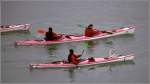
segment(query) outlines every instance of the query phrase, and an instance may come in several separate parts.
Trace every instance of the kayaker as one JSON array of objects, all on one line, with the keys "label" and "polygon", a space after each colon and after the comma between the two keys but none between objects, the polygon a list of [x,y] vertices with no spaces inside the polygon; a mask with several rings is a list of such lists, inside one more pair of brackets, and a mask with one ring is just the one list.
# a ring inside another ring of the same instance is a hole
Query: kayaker
[{"label": "kayaker", "polygon": [[78,64],[80,59],[78,58],[82,55],[78,55],[74,54],[74,53],[73,49],[70,49],[69,52],[68,58],[68,62],[76,65]]},{"label": "kayaker", "polygon": [[93,28],[93,24],[89,24],[87,28],[86,26],[85,32],[85,36],[90,37],[92,37],[100,33],[98,30],[94,29]]},{"label": "kayaker", "polygon": [[60,39],[62,36],[63,35],[59,35],[53,32],[52,27],[49,27],[49,31],[47,33],[46,31],[45,38],[46,41],[51,41]]}]

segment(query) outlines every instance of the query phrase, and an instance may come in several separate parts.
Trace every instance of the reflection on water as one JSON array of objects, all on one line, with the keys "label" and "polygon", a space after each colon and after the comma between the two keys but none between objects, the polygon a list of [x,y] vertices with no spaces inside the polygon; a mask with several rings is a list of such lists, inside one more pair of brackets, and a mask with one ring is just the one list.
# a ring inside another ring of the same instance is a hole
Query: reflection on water
[{"label": "reflection on water", "polygon": [[[15,32],[3,33],[1,37],[2,41],[2,73],[2,82],[39,82],[43,83],[47,82],[48,83],[53,82],[58,83],[71,81],[72,82],[98,82],[111,83],[120,82],[129,83],[140,82],[140,83],[144,82],[148,82],[148,50],[149,52],[148,46],[148,2],[127,1],[123,2],[122,1],[108,2],[76,2],[33,2],[2,2],[2,13],[3,24],[15,24],[19,23],[22,24],[26,23],[33,24],[33,26],[30,31],[32,33],[25,33],[21,31]],[[39,63],[47,61],[47,59],[52,61],[57,60],[62,60],[63,58],[67,58],[68,50],[69,48],[79,49],[74,52],[83,51],[81,43],[83,42],[78,42],[66,43],[59,45],[58,44],[54,45],[44,45],[44,48],[40,46],[31,46],[23,47],[25,46],[14,48],[13,46],[15,41],[20,40],[29,39],[35,37],[37,28],[42,28],[47,30],[48,26],[52,26],[55,32],[60,33],[68,34],[75,33],[81,33],[85,30],[82,28],[78,28],[75,24],[83,24],[88,25],[86,24],[93,23],[97,29],[103,30],[107,30],[107,28],[118,26],[123,26],[127,25],[132,24],[136,25],[135,35],[125,35],[117,36],[105,39],[99,39],[88,43],[84,42],[89,46],[84,50],[87,52],[85,56],[82,57],[86,58],[89,56],[98,57],[107,56],[108,52],[107,52],[110,48],[114,48],[122,54],[126,54],[132,52],[136,53],[136,60],[135,58],[136,65],[133,67],[127,64],[129,62],[122,62],[122,65],[116,64],[111,64],[85,67],[85,68],[69,70],[65,71],[59,69],[55,70],[48,69],[46,70],[37,70],[30,73],[26,70],[25,66],[32,62],[39,62]],[[112,73],[111,75],[106,72]],[[78,12],[80,14],[75,14]],[[99,68],[104,67],[105,68]]]},{"label": "reflection on water", "polygon": [[51,45],[47,45],[45,46],[49,54],[52,55],[56,54],[56,52],[58,48],[59,44],[53,44]]},{"label": "reflection on water", "polygon": [[126,34],[124,35],[120,35],[112,37],[111,37],[113,41],[120,40],[134,40],[134,38],[135,34]]},{"label": "reflection on water", "polygon": [[[96,48],[97,49],[98,48],[99,50],[99,46],[103,46],[110,49],[111,48],[115,48],[116,49],[114,46],[115,43],[117,43],[117,41],[123,41],[121,40],[126,41],[130,40],[130,41],[134,39],[134,35],[130,34],[125,35],[117,36],[109,38],[101,39],[94,40],[81,42],[81,45],[80,43],[81,46],[75,46],[79,44],[77,43],[65,43],[65,46],[69,47],[66,49],[70,50],[68,49],[74,49],[75,51],[80,47],[81,50],[85,50],[86,52],[86,54],[93,54]],[[57,50],[59,50],[61,44],[49,44],[51,45],[46,45],[45,47],[47,50],[49,54],[49,55],[53,55],[57,53]],[[99,45],[102,44],[104,45]]]},{"label": "reflection on water", "polygon": [[94,41],[90,40],[92,41],[86,41],[82,43],[84,49],[87,50],[87,54],[92,54],[94,52],[96,45],[100,44],[100,41],[98,40],[92,40]]},{"label": "reflection on water", "polygon": [[86,75],[87,73],[87,71],[96,71],[100,69],[104,69],[104,68],[111,73],[112,73],[116,70],[115,68],[123,66],[121,67],[123,67],[131,65],[135,65],[135,62],[133,61],[127,61],[123,62],[118,62],[110,63],[102,64],[87,66],[80,67],[68,68],[55,68],[41,69],[33,69],[29,72],[32,74],[36,74],[40,72],[41,73],[46,73],[44,72],[52,73],[50,72],[54,73],[58,73],[59,72],[61,76],[63,73],[68,73],[65,75],[69,78],[69,82],[76,82],[78,80],[78,76],[82,75]]},{"label": "reflection on water", "polygon": [[[9,40],[14,40],[18,39],[19,40],[18,38],[24,39],[31,38],[31,34],[30,31],[12,31],[8,32],[4,32],[0,34],[3,35],[1,37],[2,41],[3,41],[7,42],[5,41],[6,39],[9,43]],[[8,39],[11,38],[13,39]]]},{"label": "reflection on water", "polygon": [[12,31],[6,32],[2,32],[1,35],[8,35],[19,34],[23,34],[28,35],[26,34],[31,34],[31,32],[30,31],[26,31],[22,30],[23,31],[19,30],[17,31]]},{"label": "reflection on water", "polygon": [[108,38],[102,40],[104,46],[106,47],[113,48],[114,46],[114,41],[113,43],[112,39]]},{"label": "reflection on water", "polygon": [[112,68],[119,66],[130,65],[134,65],[135,63],[132,59],[131,61],[127,61],[123,62],[124,61],[110,63],[107,63],[95,65],[93,67],[93,65],[88,67],[87,66],[83,67],[81,67],[81,69],[87,67],[89,69],[87,70],[93,70],[97,68],[104,67],[109,67],[109,70],[112,71]]},{"label": "reflection on water", "polygon": [[77,76],[74,76],[78,73],[81,73],[76,71],[77,70],[78,70],[82,72],[82,70],[88,69],[89,70],[93,70],[103,67],[108,67],[108,71],[111,72],[113,72],[113,68],[117,67],[122,66],[134,65],[136,63],[132,60],[129,61],[121,62],[108,63],[96,65],[88,66],[83,67],[85,66],[81,67],[71,68],[69,68],[66,70],[64,71],[68,71],[70,80],[70,82],[75,82],[76,78],[75,77]]},{"label": "reflection on water", "polygon": [[69,49],[67,50],[72,49],[76,51],[77,50],[77,46],[75,45],[73,44],[75,43],[66,43],[67,49]]},{"label": "reflection on water", "polygon": [[112,64],[108,63],[108,64],[109,65],[105,64],[97,67],[107,66],[109,71],[112,72],[113,72],[113,68],[114,68],[118,66],[133,65],[136,63],[132,60],[130,61],[118,62],[110,63]]},{"label": "reflection on water", "polygon": [[75,80],[74,81],[75,77],[75,68],[69,68],[68,70],[69,74],[70,82],[74,82]]}]

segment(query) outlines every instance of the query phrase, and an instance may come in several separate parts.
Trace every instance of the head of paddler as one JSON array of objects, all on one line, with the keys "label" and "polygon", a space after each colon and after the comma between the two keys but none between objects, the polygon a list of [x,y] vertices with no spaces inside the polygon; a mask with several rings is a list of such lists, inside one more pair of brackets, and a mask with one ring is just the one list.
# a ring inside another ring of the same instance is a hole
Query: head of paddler
[{"label": "head of paddler", "polygon": [[73,49],[69,49],[70,54],[73,54],[74,52],[74,50]]},{"label": "head of paddler", "polygon": [[93,24],[89,24],[88,27],[89,28],[93,28]]},{"label": "head of paddler", "polygon": [[53,31],[51,26],[50,28],[49,26],[49,32],[52,32]]}]

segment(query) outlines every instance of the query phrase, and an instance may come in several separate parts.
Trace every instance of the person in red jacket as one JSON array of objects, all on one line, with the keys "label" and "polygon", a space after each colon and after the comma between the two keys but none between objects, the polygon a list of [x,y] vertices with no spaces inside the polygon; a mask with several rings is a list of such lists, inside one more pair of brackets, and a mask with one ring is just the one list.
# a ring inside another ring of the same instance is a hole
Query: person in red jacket
[{"label": "person in red jacket", "polygon": [[78,55],[74,54],[74,53],[73,49],[70,49],[69,52],[68,58],[68,62],[76,65],[78,64],[80,59],[78,58],[82,55]]},{"label": "person in red jacket", "polygon": [[62,36],[62,35],[57,34],[53,32],[52,27],[49,27],[49,30],[50,31],[46,32],[45,37],[46,35],[45,40],[47,41],[51,41],[60,39]]},{"label": "person in red jacket", "polygon": [[93,28],[93,24],[89,24],[89,25],[90,26],[86,27],[85,32],[85,36],[90,37],[92,37],[100,33],[98,30],[94,29]]}]

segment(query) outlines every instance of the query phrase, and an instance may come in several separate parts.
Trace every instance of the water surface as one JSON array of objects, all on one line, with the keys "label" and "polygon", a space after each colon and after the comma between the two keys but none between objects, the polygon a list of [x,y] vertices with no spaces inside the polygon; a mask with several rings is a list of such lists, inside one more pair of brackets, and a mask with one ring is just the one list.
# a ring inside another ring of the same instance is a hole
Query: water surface
[{"label": "water surface", "polygon": [[[1,35],[2,61],[2,82],[23,82],[28,83],[32,82],[34,83],[38,82],[43,83],[68,83],[72,82],[77,83],[147,83],[148,81],[148,50],[149,52],[148,45],[148,2],[144,1],[127,1],[121,2],[117,1],[113,2],[106,1],[100,1],[86,2],[82,1],[72,2],[68,2],[66,1],[62,2],[48,1],[50,2],[42,1],[38,2],[30,1],[22,2],[16,1],[12,2],[6,1],[8,2],[2,2],[2,24],[23,24],[27,23],[32,24],[31,32],[14,32],[4,33]],[[136,26],[136,30],[134,35],[124,35],[98,40],[87,42],[82,42],[66,43],[54,45],[40,46],[14,46],[14,42],[17,40],[21,40],[26,39],[35,38],[37,28],[43,28],[47,29],[50,25],[53,27],[55,32],[61,33],[72,34],[81,34],[84,29],[77,27],[77,24],[82,24],[86,25],[90,23],[93,23],[97,29],[109,29],[118,27],[125,26],[132,24]],[[38,63],[59,60],[66,59],[70,48],[73,48],[77,53],[81,53],[84,48],[85,51],[82,58],[91,57],[104,57],[108,56],[108,50],[111,48],[116,48],[117,52],[123,55],[133,53],[135,54],[135,60],[132,62],[118,63],[106,65],[95,66],[87,67],[79,69],[46,69],[34,70],[30,71],[27,66],[31,63]],[[84,45],[88,45],[85,49]]]}]

